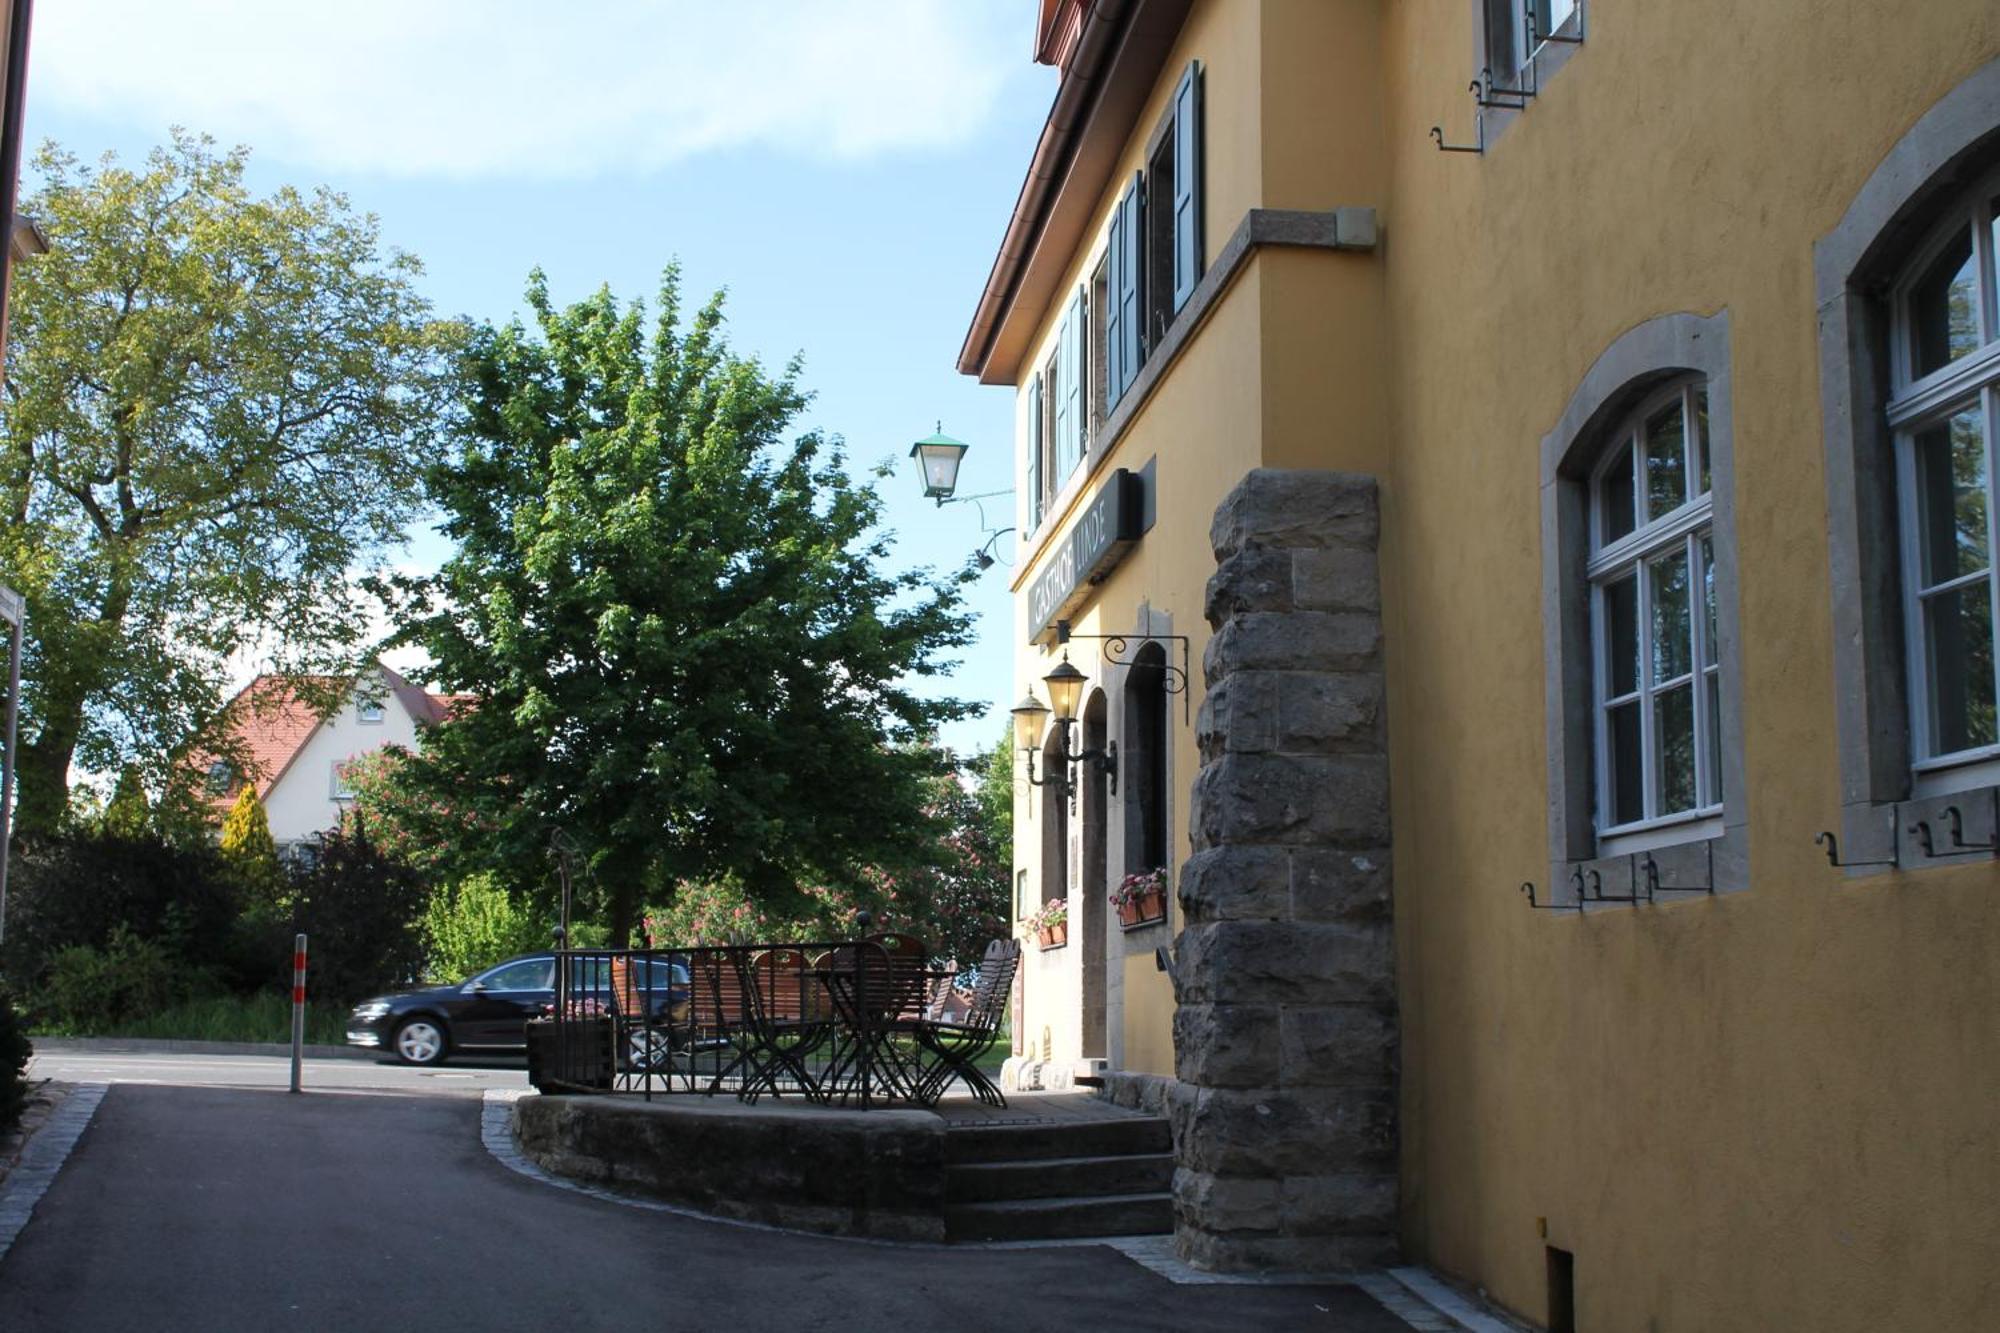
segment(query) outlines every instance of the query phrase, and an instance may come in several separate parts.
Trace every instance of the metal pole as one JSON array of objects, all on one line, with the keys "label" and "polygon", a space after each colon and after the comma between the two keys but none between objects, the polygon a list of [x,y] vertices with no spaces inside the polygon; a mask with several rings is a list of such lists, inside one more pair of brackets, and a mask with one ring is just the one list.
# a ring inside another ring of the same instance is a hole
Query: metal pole
[{"label": "metal pole", "polygon": [[25,600],[22,594],[0,585],[0,618],[11,624],[9,682],[5,709],[4,736],[0,738],[0,941],[4,941],[7,897],[7,869],[11,835],[11,814],[15,778],[16,736],[25,614]]},{"label": "metal pole", "polygon": [[307,956],[307,934],[299,933],[295,938],[292,999],[293,1009],[291,1073],[290,1092],[301,1093],[301,1082],[305,1019],[305,991]]}]

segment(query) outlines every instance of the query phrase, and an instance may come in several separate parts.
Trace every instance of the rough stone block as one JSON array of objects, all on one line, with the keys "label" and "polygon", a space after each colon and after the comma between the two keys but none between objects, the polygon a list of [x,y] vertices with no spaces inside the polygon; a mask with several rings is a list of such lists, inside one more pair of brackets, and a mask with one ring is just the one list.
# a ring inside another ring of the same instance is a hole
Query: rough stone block
[{"label": "rough stone block", "polygon": [[1182,1003],[1175,1008],[1173,1027],[1177,1077],[1187,1082],[1210,1087],[1256,1088],[1277,1086],[1281,1075],[1280,1011],[1275,1005],[1222,1005]]},{"label": "rough stone block", "polygon": [[1394,997],[1391,929],[1386,923],[1317,923],[1234,921],[1186,926],[1180,937],[1174,969],[1182,1004],[1392,1004]]},{"label": "rough stone block", "polygon": [[1182,867],[1177,886],[1181,904],[1189,923],[1224,920],[1284,919],[1290,912],[1293,872],[1290,854],[1282,847],[1249,845],[1211,848],[1194,854]]},{"label": "rough stone block", "polygon": [[1235,671],[1257,669],[1292,671],[1349,671],[1379,668],[1381,639],[1380,617],[1372,613],[1305,611],[1286,612],[1243,612],[1220,623],[1203,651],[1204,682],[1212,686]]},{"label": "rough stone block", "polygon": [[1172,1187],[1176,1215],[1207,1232],[1275,1231],[1281,1223],[1282,1182],[1271,1178],[1219,1177],[1210,1173],[1179,1169],[1174,1172]]},{"label": "rough stone block", "polygon": [[1232,675],[1209,688],[1200,709],[1197,726],[1197,745],[1205,761],[1230,751],[1252,753],[1276,749],[1280,716],[1280,676],[1276,673],[1249,672]]},{"label": "rough stone block", "polygon": [[[1243,681],[1268,679],[1275,694],[1275,743],[1264,747],[1288,753],[1383,753],[1386,748],[1383,681],[1379,673],[1331,673],[1299,672],[1271,673],[1237,672],[1226,679],[1224,687]],[[1231,743],[1229,749],[1248,749]]]},{"label": "rough stone block", "polygon": [[1376,484],[1371,476],[1320,470],[1254,469],[1219,504],[1211,526],[1211,545],[1218,560],[1250,547],[1322,548],[1332,546],[1375,547],[1378,535]]},{"label": "rough stone block", "polygon": [[1333,1006],[1287,1006],[1280,1016],[1281,1085],[1285,1087],[1354,1085],[1383,1087],[1394,1084],[1399,1029],[1393,1009],[1374,1005],[1337,1005]]},{"label": "rough stone block", "polygon": [[1235,614],[1252,611],[1288,611],[1293,609],[1296,578],[1291,551],[1265,548],[1250,548],[1238,552],[1221,561],[1207,584],[1204,612],[1212,625]]},{"label": "rough stone block", "polygon": [[1391,860],[1388,848],[1301,847],[1291,850],[1291,914],[1297,920],[1368,920],[1388,917],[1391,907]]},{"label": "rough stone block", "polygon": [[1392,1173],[1395,1168],[1395,1095],[1393,1090],[1364,1088],[1309,1088],[1248,1091],[1196,1088],[1188,1095],[1168,1099],[1179,1167],[1220,1175],[1263,1177],[1326,1174],[1330,1165],[1361,1173]]},{"label": "rough stone block", "polygon": [[[1398,1182],[1393,1173],[1380,1172],[1308,1176],[1289,1176],[1279,1184],[1280,1227],[1291,1235],[1362,1235],[1392,1232],[1396,1225]],[[1210,1230],[1225,1230],[1211,1225]]]},{"label": "rough stone block", "polygon": [[1197,848],[1236,842],[1378,844],[1388,842],[1387,760],[1378,756],[1296,756],[1226,754],[1203,766],[1193,786],[1192,833]]},{"label": "rough stone block", "polygon": [[[1340,548],[1290,552],[1292,580],[1289,605],[1301,610],[1380,612],[1381,604],[1378,556],[1372,548]],[[1267,607],[1244,606],[1236,609],[1285,609],[1283,603]],[[1214,584],[1212,580],[1209,593],[1213,598]]]}]

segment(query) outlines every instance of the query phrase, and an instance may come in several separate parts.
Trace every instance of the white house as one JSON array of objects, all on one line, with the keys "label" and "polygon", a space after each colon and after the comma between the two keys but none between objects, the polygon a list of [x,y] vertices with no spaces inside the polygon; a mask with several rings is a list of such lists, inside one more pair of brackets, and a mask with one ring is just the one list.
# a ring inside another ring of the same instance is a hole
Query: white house
[{"label": "white house", "polygon": [[[209,799],[225,815],[247,780],[254,781],[281,854],[337,826],[352,795],[344,780],[344,768],[354,760],[391,744],[414,750],[421,728],[442,720],[460,696],[433,695],[379,663],[353,681],[265,674],[254,679],[226,706],[225,714],[242,746],[247,772],[223,759],[204,760]],[[330,688],[347,688],[337,707],[321,717]]]}]

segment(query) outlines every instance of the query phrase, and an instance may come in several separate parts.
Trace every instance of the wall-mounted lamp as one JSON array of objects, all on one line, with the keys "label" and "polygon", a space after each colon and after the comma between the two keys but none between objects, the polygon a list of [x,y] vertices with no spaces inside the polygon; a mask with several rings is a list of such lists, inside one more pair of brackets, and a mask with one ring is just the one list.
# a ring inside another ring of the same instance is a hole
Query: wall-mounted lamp
[{"label": "wall-mounted lamp", "polygon": [[1061,661],[1043,678],[1052,702],[1055,721],[1063,730],[1061,748],[1068,774],[1063,784],[1073,806],[1079,785],[1074,769],[1086,763],[1094,764],[1108,780],[1108,791],[1115,796],[1117,790],[1117,750],[1115,742],[1108,743],[1101,749],[1077,751],[1071,747],[1071,730],[1077,722],[1077,710],[1087,678],[1069,660],[1066,652]]},{"label": "wall-mounted lamp", "polygon": [[934,434],[911,445],[910,457],[917,460],[926,498],[932,498],[939,507],[949,503],[973,503],[979,512],[982,531],[988,533],[988,539],[972,557],[981,572],[998,562],[992,551],[999,537],[1015,530],[1011,527],[995,530],[986,525],[981,499],[1013,495],[1012,488],[959,497],[955,495],[960,465],[970,446],[943,433],[940,421]]},{"label": "wall-mounted lamp", "polygon": [[942,433],[940,420],[936,433],[911,445],[910,457],[917,459],[924,486],[924,497],[932,498],[941,506],[954,496],[961,461],[969,446]]}]

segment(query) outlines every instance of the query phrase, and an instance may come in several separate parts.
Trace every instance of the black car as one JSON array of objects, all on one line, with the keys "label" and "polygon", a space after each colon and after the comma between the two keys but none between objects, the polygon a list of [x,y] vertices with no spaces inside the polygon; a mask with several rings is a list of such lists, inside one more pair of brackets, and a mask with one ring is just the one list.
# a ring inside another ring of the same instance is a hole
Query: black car
[{"label": "black car", "polygon": [[[554,1010],[555,956],[545,952],[511,958],[461,983],[395,993],[366,1000],[354,1008],[347,1023],[348,1044],[386,1050],[405,1063],[427,1067],[441,1062],[452,1052],[515,1053],[526,1051],[526,1021]],[[634,983],[648,995],[657,1023],[684,1009],[688,995],[688,969],[681,963],[654,957],[643,970],[635,962]],[[601,1004],[611,998],[607,958],[573,959],[572,995]],[[634,1063],[646,1063],[646,1033],[632,1033]]]}]

